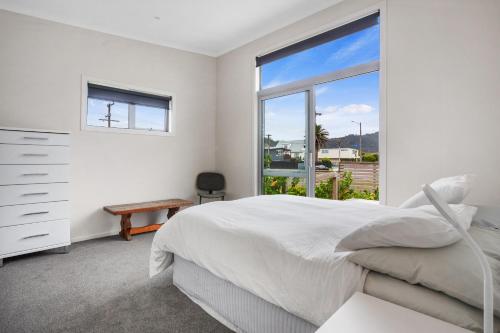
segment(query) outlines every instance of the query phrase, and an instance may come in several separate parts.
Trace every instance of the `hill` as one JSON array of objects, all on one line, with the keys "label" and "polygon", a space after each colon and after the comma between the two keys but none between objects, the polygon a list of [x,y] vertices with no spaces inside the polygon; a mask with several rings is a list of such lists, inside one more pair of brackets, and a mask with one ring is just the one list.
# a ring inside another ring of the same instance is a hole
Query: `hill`
[{"label": "hill", "polygon": [[[354,135],[350,135],[338,138],[333,138],[329,139],[325,146],[322,148],[338,148],[339,146],[343,148],[350,148],[359,149],[359,135]],[[374,132],[376,133],[371,133],[362,135],[362,148],[363,152],[379,152],[379,132]]]}]

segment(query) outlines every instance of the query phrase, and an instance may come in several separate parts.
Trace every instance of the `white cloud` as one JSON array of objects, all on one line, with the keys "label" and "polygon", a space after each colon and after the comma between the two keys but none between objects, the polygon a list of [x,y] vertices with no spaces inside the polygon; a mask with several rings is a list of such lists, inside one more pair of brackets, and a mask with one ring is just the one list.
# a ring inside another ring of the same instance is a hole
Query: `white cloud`
[{"label": "white cloud", "polygon": [[285,83],[285,81],[284,81],[279,78],[274,78],[276,79],[271,80],[268,84],[262,87],[262,89],[264,89],[281,85]]},{"label": "white cloud", "polygon": [[350,104],[344,106],[332,105],[324,107],[317,107],[317,112],[321,113],[325,115],[336,113],[350,114],[354,114],[369,113],[374,111],[375,110],[372,106],[365,104]]},{"label": "white cloud", "polygon": [[349,58],[351,55],[367,45],[375,38],[377,37],[377,30],[372,30],[359,37],[359,38],[352,43],[345,46],[341,48],[332,54],[328,59],[329,62],[336,61],[342,61]]},{"label": "white cloud", "polygon": [[339,112],[346,113],[354,114],[365,113],[369,113],[375,110],[372,106],[365,104],[350,104],[345,106],[344,106],[339,109]]}]

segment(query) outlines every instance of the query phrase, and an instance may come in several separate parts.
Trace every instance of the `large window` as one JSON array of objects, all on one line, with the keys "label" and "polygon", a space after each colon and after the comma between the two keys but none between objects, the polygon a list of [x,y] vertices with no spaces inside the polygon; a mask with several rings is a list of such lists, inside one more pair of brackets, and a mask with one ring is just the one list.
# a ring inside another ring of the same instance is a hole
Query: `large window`
[{"label": "large window", "polygon": [[260,73],[259,108],[259,154],[260,158],[259,179],[259,192],[263,194],[288,194],[313,196],[329,199],[341,199],[360,198],[378,200],[379,186],[378,179],[379,139],[379,79],[380,33],[379,14],[375,13],[358,20],[262,56],[256,59]]},{"label": "large window", "polygon": [[158,94],[136,90],[119,88],[113,86],[86,82],[87,94],[84,118],[85,129],[91,129],[124,133],[147,134],[156,134],[165,135],[172,131],[171,121],[172,97],[166,94]]}]

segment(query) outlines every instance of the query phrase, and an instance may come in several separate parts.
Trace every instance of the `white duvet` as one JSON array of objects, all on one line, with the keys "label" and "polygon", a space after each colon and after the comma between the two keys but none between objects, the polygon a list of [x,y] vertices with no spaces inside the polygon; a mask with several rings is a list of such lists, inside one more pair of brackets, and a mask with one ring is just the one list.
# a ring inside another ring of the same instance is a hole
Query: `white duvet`
[{"label": "white duvet", "polygon": [[356,201],[336,201],[280,195],[276,196],[260,196],[231,201],[215,202],[189,208],[178,213],[156,233],[152,246],[150,262],[150,276],[156,275],[172,264],[174,253],[208,270],[213,274],[234,284],[318,326],[328,319],[356,290],[362,289],[366,273],[362,267],[347,261],[347,252],[335,253],[334,249],[341,238],[385,213],[383,206],[368,204]]}]

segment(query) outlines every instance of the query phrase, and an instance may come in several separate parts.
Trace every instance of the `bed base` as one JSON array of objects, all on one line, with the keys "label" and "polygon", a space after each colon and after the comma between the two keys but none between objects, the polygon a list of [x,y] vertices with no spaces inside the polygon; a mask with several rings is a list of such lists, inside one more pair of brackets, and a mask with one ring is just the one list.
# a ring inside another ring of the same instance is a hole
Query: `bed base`
[{"label": "bed base", "polygon": [[317,330],[316,326],[253,294],[227,281],[217,277],[205,269],[176,255],[174,259],[173,276],[174,285],[201,307],[209,314],[230,329],[236,332],[254,333],[311,333]]}]

